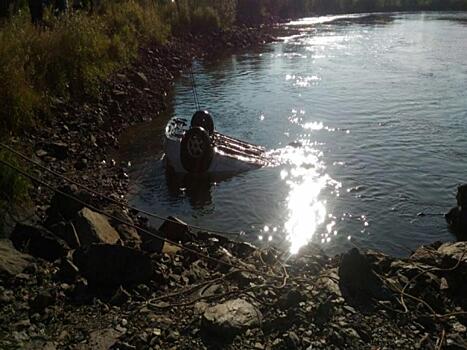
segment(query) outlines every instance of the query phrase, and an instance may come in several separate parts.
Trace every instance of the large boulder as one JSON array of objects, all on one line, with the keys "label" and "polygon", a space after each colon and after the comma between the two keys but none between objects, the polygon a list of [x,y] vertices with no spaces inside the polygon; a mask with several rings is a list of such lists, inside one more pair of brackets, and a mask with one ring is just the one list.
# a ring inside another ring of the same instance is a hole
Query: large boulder
[{"label": "large boulder", "polygon": [[16,250],[13,246],[12,241],[5,239],[0,239],[0,275],[5,275],[11,277],[23,272],[25,268],[29,266],[33,262],[33,258]]},{"label": "large boulder", "polygon": [[94,243],[102,243],[113,244],[117,243],[120,239],[118,232],[110,225],[106,217],[101,214],[94,212],[87,208],[83,208],[78,213],[73,223],[80,241],[81,245],[85,246]]},{"label": "large boulder", "polygon": [[207,334],[216,335],[223,337],[231,337],[245,329],[252,328],[259,326],[262,320],[262,314],[257,308],[248,302],[242,299],[234,299],[211,307],[207,307],[204,313],[202,323],[203,329]]},{"label": "large boulder", "polygon": [[36,226],[24,224],[17,224],[10,237],[16,249],[30,254],[36,257],[42,258],[49,261],[54,261],[66,255],[69,250],[69,248],[66,242],[41,226]]},{"label": "large boulder", "polygon": [[338,271],[339,279],[339,287],[344,297],[349,304],[356,306],[364,310],[368,310],[372,308],[372,299],[382,300],[386,300],[390,298],[388,290],[384,286],[373,270],[369,261],[365,255],[361,254],[358,249],[353,248],[342,256]]},{"label": "large boulder", "polygon": [[51,225],[60,221],[73,219],[75,216],[84,206],[81,202],[89,203],[91,196],[86,192],[79,190],[77,186],[73,185],[69,185],[58,188],[63,194],[56,192],[51,201],[51,204],[47,211],[47,218],[45,226],[49,227]]},{"label": "large boulder", "polygon": [[446,280],[446,287],[452,296],[458,298],[461,304],[467,307],[467,298],[465,297],[467,294],[467,242],[446,243],[440,246],[437,251],[442,255],[445,262],[444,266],[449,267],[444,270],[446,271],[441,271]]},{"label": "large boulder", "polygon": [[454,207],[445,215],[446,223],[447,221],[449,231],[455,235],[458,240],[463,241],[467,241],[467,208],[461,210],[461,207]]},{"label": "large boulder", "polygon": [[74,262],[82,274],[88,281],[90,285],[109,287],[145,283],[149,281],[153,274],[152,266],[150,258],[142,253],[141,251],[126,247],[117,245],[99,244],[93,244],[87,247],[83,247],[75,251],[73,257]]},{"label": "large boulder", "polygon": [[75,228],[72,222],[64,222],[62,221],[52,225],[49,229],[56,235],[61,238],[73,249],[80,247],[80,241]]}]

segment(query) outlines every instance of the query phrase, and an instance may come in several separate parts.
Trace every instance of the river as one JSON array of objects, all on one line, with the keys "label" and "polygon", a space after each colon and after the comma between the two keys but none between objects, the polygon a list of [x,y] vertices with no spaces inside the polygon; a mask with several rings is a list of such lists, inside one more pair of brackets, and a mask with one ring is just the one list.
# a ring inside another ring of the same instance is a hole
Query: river
[{"label": "river", "polygon": [[[354,246],[376,248],[390,254],[403,255],[420,244],[453,239],[441,214],[455,205],[456,186],[467,179],[467,13],[418,13],[403,14],[331,16],[307,18],[285,24],[294,34],[260,48],[208,62],[196,62],[193,67],[201,106],[213,114],[216,128],[223,133],[266,147],[282,161],[280,166],[261,169],[209,182],[179,181],[167,176],[163,167],[161,142],[166,122],[173,115],[190,118],[194,110],[191,84],[188,74],[178,79],[173,90],[173,103],[168,114],[131,128],[122,136],[120,158],[130,162],[130,204],[163,215],[175,215],[192,224],[218,230],[226,230],[227,234],[256,244],[286,246],[293,253],[309,241],[318,242],[327,252],[336,253]],[[298,140],[300,147],[286,146]]]}]

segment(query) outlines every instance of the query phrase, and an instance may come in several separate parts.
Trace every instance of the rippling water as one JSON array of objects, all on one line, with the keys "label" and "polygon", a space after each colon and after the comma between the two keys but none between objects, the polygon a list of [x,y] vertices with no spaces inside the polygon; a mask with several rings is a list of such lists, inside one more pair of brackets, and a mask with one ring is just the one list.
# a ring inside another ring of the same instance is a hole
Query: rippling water
[{"label": "rippling water", "polygon": [[[418,212],[441,214],[454,205],[456,185],[467,179],[467,13],[429,14],[360,15],[309,18],[289,23],[295,34],[260,49],[194,66],[199,97],[203,107],[211,111],[219,131],[269,148],[281,161],[281,166],[253,171],[225,179],[212,179],[210,183],[193,180],[180,181],[166,176],[160,157],[163,128],[171,115],[190,117],[194,109],[189,77],[179,79],[173,91],[173,110],[168,115],[130,129],[122,139],[121,159],[131,162],[131,204],[153,212],[176,215],[193,224],[240,233],[241,239],[263,244],[288,245],[292,253],[312,239],[331,252],[346,250],[352,244],[400,255],[422,243],[451,239],[441,215],[416,216]],[[295,141],[295,147],[286,146]]]}]

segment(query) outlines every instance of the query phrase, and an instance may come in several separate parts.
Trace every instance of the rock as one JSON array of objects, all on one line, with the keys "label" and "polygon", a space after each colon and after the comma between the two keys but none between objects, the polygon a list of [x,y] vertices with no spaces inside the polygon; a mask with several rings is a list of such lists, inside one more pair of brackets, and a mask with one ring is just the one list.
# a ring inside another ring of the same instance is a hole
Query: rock
[{"label": "rock", "polygon": [[61,239],[45,229],[39,226],[34,226],[23,224],[17,224],[10,237],[16,249],[26,252],[36,257],[42,258],[49,261],[54,261],[57,259],[66,255],[69,249],[68,245]]},{"label": "rock", "polygon": [[67,158],[69,153],[68,145],[62,142],[50,142],[52,143],[47,143],[43,145],[43,148],[47,151],[49,155],[60,160],[63,160]]},{"label": "rock", "polygon": [[44,350],[55,350],[57,349],[57,345],[56,343],[51,341],[37,340],[32,340],[32,341],[25,343],[22,347],[23,350],[35,350],[39,349]]},{"label": "rock", "polygon": [[136,76],[138,77],[139,81],[140,84],[144,86],[148,84],[148,79],[144,73],[142,72],[136,72]]},{"label": "rock", "polygon": [[164,254],[171,255],[175,255],[182,251],[182,248],[176,245],[166,242],[164,242],[162,249],[162,253]]},{"label": "rock", "polygon": [[461,211],[460,207],[455,207],[450,210],[445,216],[446,221],[448,225],[449,231],[455,235],[457,239],[463,241],[467,240],[467,207],[463,206],[466,208]]},{"label": "rock", "polygon": [[56,299],[54,295],[49,291],[42,291],[34,297],[35,298],[30,301],[30,307],[32,311],[36,312],[41,313],[48,307],[54,304]]},{"label": "rock", "polygon": [[179,219],[170,215],[165,222],[160,226],[159,230],[163,235],[163,236],[172,241],[184,243],[192,240],[192,236],[189,232],[187,224]]},{"label": "rock", "polygon": [[75,229],[75,228],[72,222],[64,222],[62,221],[58,223],[51,226],[50,229],[51,231],[66,242],[70,248],[74,249],[79,247],[80,245],[80,241]]},{"label": "rock", "polygon": [[78,188],[76,185],[66,185],[58,189],[65,194],[55,193],[52,198],[50,207],[47,211],[47,215],[46,226],[49,227],[58,222],[62,221],[63,219],[70,220],[74,218],[75,216],[84,206],[83,204],[72,198],[72,197],[76,198],[81,201],[87,203],[90,201],[91,197],[88,193],[80,190]]},{"label": "rock", "polygon": [[287,349],[299,349],[300,347],[300,339],[296,333],[292,331],[288,333],[288,334],[285,341],[286,343]]},{"label": "rock", "polygon": [[38,149],[36,152],[36,155],[40,158],[44,157],[49,154],[48,153],[48,152],[42,149]]},{"label": "rock", "polygon": [[287,292],[287,293],[281,296],[279,301],[281,306],[285,308],[293,308],[298,306],[300,302],[306,301],[306,297],[303,293],[296,289],[292,289],[288,291]]},{"label": "rock", "polygon": [[331,293],[338,297],[342,297],[342,294],[339,285],[338,280],[339,282],[339,276],[337,272],[338,268],[334,268],[327,270],[325,275],[319,277],[317,284]]},{"label": "rock", "polygon": [[331,319],[334,309],[333,311],[333,306],[331,302],[329,301],[325,301],[327,302],[319,303],[314,316],[315,320],[316,323],[321,326],[325,325]]},{"label": "rock", "polygon": [[156,238],[152,238],[152,239],[145,240],[141,245],[141,249],[147,252],[152,253],[158,253],[162,252],[163,248],[164,247],[166,242],[160,239]]},{"label": "rock", "polygon": [[442,262],[442,256],[437,250],[430,246],[424,246],[422,245],[416,249],[414,253],[410,256],[410,260],[433,266],[440,266]]},{"label": "rock", "polygon": [[242,299],[235,299],[207,308],[204,313],[202,322],[203,330],[210,334],[217,334],[226,337],[231,337],[237,334],[242,330],[259,326],[262,319],[262,314],[255,306]]},{"label": "rock", "polygon": [[26,254],[21,253],[14,248],[12,242],[6,239],[0,239],[0,276],[5,275],[10,277],[17,275],[23,272],[33,261],[33,257]]},{"label": "rock", "polygon": [[[115,227],[120,237],[124,241],[131,241],[141,243],[141,238],[135,228],[130,226],[134,224],[133,221],[126,211],[119,207],[112,208],[111,215],[115,217],[120,220],[111,219],[110,223]],[[121,221],[127,222],[131,225],[127,225],[122,223]]]},{"label": "rock", "polygon": [[467,184],[464,184],[459,186],[458,185],[456,198],[458,207],[460,207],[462,211],[463,208],[467,209]]},{"label": "rock", "polygon": [[56,277],[60,280],[66,282],[72,282],[77,278],[79,274],[79,270],[78,268],[73,262],[66,258],[62,258],[62,259],[59,266],[59,270],[57,273]]},{"label": "rock", "polygon": [[460,258],[463,263],[467,263],[467,242],[458,242],[454,243],[446,243],[441,245],[437,250],[437,252],[443,255],[451,258],[457,262]]},{"label": "rock", "polygon": [[[451,295],[458,299],[461,305],[467,305],[465,302],[465,296],[467,292],[467,283],[464,282],[467,280],[467,242],[458,242],[454,243],[445,243],[438,248],[438,252],[443,256],[443,260],[447,260],[444,266],[447,267],[445,273],[444,272],[445,283],[443,283],[443,288],[448,289]],[[452,268],[458,266],[454,269]]]},{"label": "rock", "polygon": [[90,246],[78,249],[74,254],[73,259],[82,274],[88,281],[91,285],[103,286],[107,287],[145,283],[151,279],[153,272],[150,258],[140,251],[130,248],[116,245],[100,244],[92,244]]},{"label": "rock", "polygon": [[372,299],[386,300],[391,296],[373,271],[367,258],[357,249],[353,248],[342,256],[338,271],[339,277],[339,286],[343,296],[350,305],[359,307],[367,310],[372,308]]},{"label": "rock", "polygon": [[104,243],[113,244],[117,243],[120,239],[118,232],[110,225],[106,217],[101,214],[94,212],[87,208],[84,208],[79,211],[75,220],[74,221],[74,225],[80,241],[83,246],[93,243]]},{"label": "rock", "polygon": [[86,344],[79,344],[72,348],[74,350],[108,350],[114,346],[118,341],[119,338],[124,332],[116,330],[117,329],[108,328],[107,329],[97,330],[90,333],[89,337]]},{"label": "rock", "polygon": [[116,306],[120,306],[124,304],[129,300],[130,300],[131,296],[127,291],[120,286],[114,294],[109,301],[109,304]]}]

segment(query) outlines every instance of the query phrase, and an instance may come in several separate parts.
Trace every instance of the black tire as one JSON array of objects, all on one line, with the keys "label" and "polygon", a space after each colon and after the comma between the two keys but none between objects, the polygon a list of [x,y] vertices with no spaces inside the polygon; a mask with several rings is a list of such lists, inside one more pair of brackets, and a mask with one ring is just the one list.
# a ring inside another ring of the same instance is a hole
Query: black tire
[{"label": "black tire", "polygon": [[195,112],[191,120],[191,126],[192,128],[197,127],[201,127],[204,129],[211,135],[214,133],[214,124],[212,116],[206,111],[200,111],[202,110]]},{"label": "black tire", "polygon": [[182,139],[180,151],[181,162],[186,171],[188,172],[197,174],[206,172],[211,164],[214,154],[214,150],[209,133],[201,127],[193,127],[186,132]]}]

